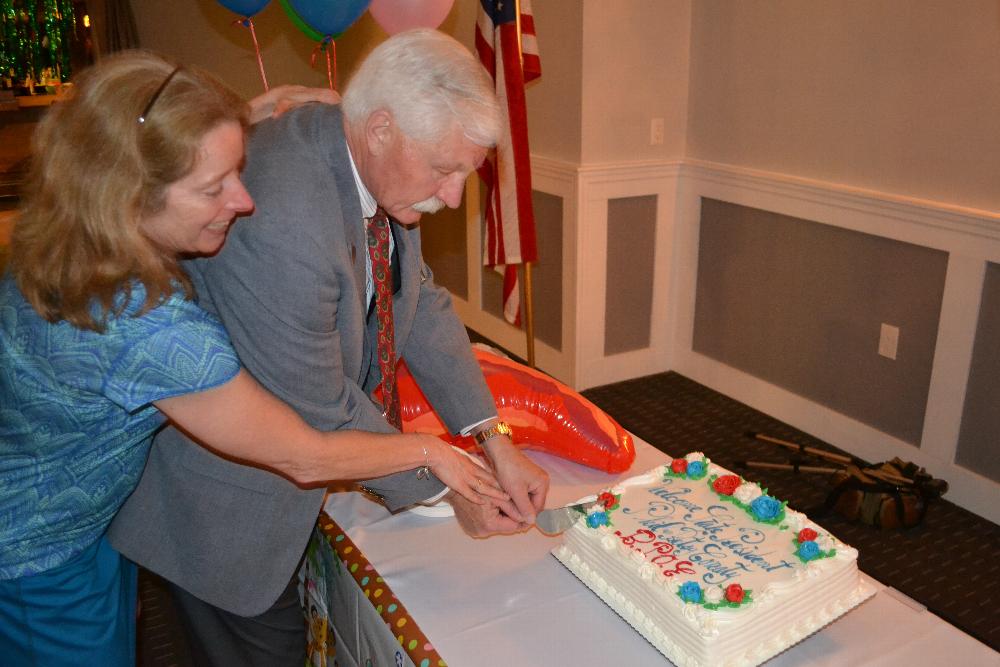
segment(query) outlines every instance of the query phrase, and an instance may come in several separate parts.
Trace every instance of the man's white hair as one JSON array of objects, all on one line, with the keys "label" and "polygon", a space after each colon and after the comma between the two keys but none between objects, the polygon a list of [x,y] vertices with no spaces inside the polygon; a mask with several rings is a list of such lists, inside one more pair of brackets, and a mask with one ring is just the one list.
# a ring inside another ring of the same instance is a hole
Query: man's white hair
[{"label": "man's white hair", "polygon": [[389,111],[405,135],[420,142],[441,141],[456,121],[467,138],[477,145],[489,147],[496,143],[500,120],[500,110],[490,77],[474,56],[456,40],[436,30],[416,29],[394,35],[374,49],[363,62],[350,81],[343,95],[342,108],[350,125],[355,126],[366,121],[373,112],[382,109]]}]

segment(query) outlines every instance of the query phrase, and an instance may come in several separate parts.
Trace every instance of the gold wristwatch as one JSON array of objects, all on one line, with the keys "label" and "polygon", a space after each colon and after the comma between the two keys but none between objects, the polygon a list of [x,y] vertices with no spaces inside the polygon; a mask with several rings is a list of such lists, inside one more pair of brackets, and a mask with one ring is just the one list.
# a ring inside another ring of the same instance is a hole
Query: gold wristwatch
[{"label": "gold wristwatch", "polygon": [[512,428],[505,422],[499,420],[496,424],[475,434],[474,438],[478,445],[482,445],[490,439],[498,435],[504,435],[508,437],[512,437]]}]

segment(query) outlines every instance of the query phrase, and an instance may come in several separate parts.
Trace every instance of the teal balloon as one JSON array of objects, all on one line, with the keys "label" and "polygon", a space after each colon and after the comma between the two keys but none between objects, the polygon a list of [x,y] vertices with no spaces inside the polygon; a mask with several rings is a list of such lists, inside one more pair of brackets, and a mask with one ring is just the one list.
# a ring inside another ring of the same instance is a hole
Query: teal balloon
[{"label": "teal balloon", "polygon": [[221,5],[242,16],[247,17],[251,17],[261,11],[271,0],[217,0]]},{"label": "teal balloon", "polygon": [[317,41],[322,41],[326,36],[334,37],[345,31],[349,27],[365,12],[369,5],[371,0],[282,0],[282,4],[293,11],[295,15],[311,30],[312,34],[302,30],[315,41],[317,33],[320,37]]}]

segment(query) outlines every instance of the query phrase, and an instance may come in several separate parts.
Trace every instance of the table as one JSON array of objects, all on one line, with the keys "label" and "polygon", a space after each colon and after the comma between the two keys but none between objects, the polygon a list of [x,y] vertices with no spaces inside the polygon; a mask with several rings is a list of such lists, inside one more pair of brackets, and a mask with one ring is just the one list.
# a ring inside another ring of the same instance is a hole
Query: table
[{"label": "table", "polygon": [[[369,559],[450,667],[489,667],[569,665],[667,665],[671,664],[550,554],[561,538],[545,536],[534,529],[525,534],[478,539],[467,538],[452,518],[432,518],[408,513],[394,515],[357,492],[343,492],[330,495],[325,509]],[[903,595],[868,578],[878,593],[866,603],[767,663],[768,667],[865,665],[957,665],[1000,666],[1000,654],[937,617]],[[665,462],[667,456],[636,438],[637,460],[629,472],[615,476],[544,454],[528,452],[532,458],[550,472],[552,483],[547,505],[565,504]],[[376,620],[361,629],[364,641],[399,648],[385,624]]]},{"label": "table", "polygon": [[16,97],[18,108],[47,107],[63,99],[63,95],[57,94],[42,93],[33,95],[24,95]]}]

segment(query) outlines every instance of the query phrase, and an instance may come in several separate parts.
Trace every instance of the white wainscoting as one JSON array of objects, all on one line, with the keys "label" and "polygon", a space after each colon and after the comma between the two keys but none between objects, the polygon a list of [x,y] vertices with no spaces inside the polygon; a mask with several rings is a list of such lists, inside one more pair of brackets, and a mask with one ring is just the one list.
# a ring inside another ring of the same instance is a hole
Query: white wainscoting
[{"label": "white wainscoting", "polygon": [[[1000,485],[954,463],[982,291],[986,262],[1000,262],[1000,214],[758,171],[687,160],[680,168],[673,277],[675,288],[670,319],[675,331],[669,366],[680,373],[867,460],[878,461],[899,457],[916,462],[950,483],[948,499],[1000,524]],[[862,423],[760,379],[692,351],[700,211],[702,197],[716,199],[946,251],[950,254],[924,427],[919,449]]]},{"label": "white wainscoting", "polygon": [[[562,349],[558,350],[535,340],[536,366],[576,389],[582,389],[667,370],[672,327],[668,325],[669,296],[674,233],[675,201],[679,163],[650,162],[585,166],[534,156],[532,160],[533,189],[563,199],[562,336]],[[651,331],[649,348],[608,356],[604,356],[604,345],[607,261],[607,212],[609,199],[648,195],[657,196]],[[478,183],[470,181],[467,191],[467,232],[470,282],[469,300],[455,299],[456,309],[466,325],[518,355],[525,356],[526,344],[523,332],[483,309],[481,302],[481,221],[478,212]],[[533,290],[536,294],[547,287],[536,283]]]},{"label": "white wainscoting", "polygon": [[[898,457],[914,461],[951,484],[947,499],[1000,524],[1000,485],[954,463],[987,261],[1000,263],[1000,214],[761,171],[692,160],[579,165],[533,156],[533,188],[563,198],[563,238],[562,351],[536,341],[537,366],[578,390],[668,370],[675,371],[867,460],[880,461]],[[946,251],[950,255],[924,427],[919,449],[869,426],[777,386],[692,351],[701,200],[706,197]],[[658,197],[650,348],[605,357],[607,200],[648,195]],[[469,302],[456,298],[456,306],[465,323],[515,353],[525,355],[524,332],[483,311],[480,302],[481,241],[477,183],[469,189]]]}]

